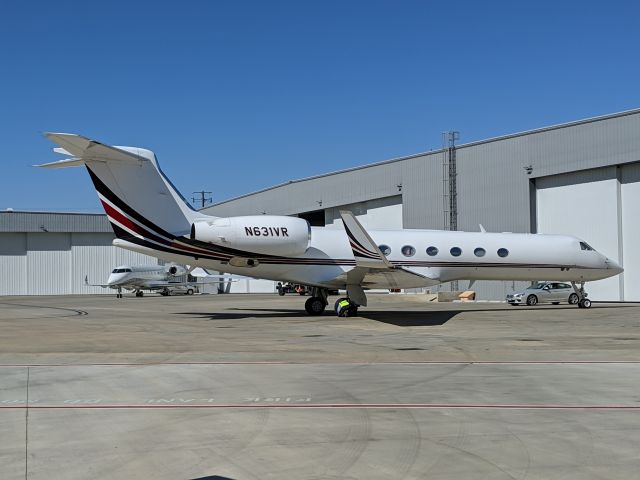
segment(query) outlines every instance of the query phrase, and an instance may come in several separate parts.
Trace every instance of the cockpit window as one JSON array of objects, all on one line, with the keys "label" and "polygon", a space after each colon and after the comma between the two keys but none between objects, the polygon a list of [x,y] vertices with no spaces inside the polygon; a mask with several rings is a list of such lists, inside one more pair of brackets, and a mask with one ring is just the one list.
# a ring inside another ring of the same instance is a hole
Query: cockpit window
[{"label": "cockpit window", "polygon": [[117,268],[113,270],[112,273],[128,273],[133,271],[129,268]]},{"label": "cockpit window", "polygon": [[119,273],[119,269],[115,269],[111,272],[113,273],[116,274],[114,273]]},{"label": "cockpit window", "polygon": [[580,244],[580,246],[581,250],[586,251],[593,251],[594,249],[589,245],[585,242],[581,241]]}]

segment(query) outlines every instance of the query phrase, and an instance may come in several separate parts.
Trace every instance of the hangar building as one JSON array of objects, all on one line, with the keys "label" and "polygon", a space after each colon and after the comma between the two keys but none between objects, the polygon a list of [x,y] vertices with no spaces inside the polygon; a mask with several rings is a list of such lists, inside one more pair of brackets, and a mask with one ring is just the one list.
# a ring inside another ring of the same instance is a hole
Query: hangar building
[{"label": "hangar building", "polygon": [[[480,223],[489,231],[564,233],[582,237],[595,248],[625,267],[624,275],[587,285],[593,300],[640,300],[640,250],[634,240],[640,237],[640,223],[634,218],[640,202],[640,109],[638,109],[455,146],[294,181],[219,203],[204,209],[205,213],[221,216],[260,214],[300,215],[315,225],[341,228],[338,211],[343,208],[353,211],[367,228],[414,228],[443,229],[457,223],[457,230],[477,231]],[[103,282],[111,269],[118,264],[156,264],[156,259],[111,246],[114,237],[105,215],[0,211],[0,295],[108,293],[105,289],[84,286],[85,274],[94,283]],[[473,287],[480,299],[503,300],[505,294],[525,284],[510,282],[477,282]],[[460,282],[460,289],[468,287],[467,282]],[[247,285],[246,291],[258,291]]]},{"label": "hangar building", "polygon": [[116,265],[151,265],[159,263],[156,258],[112,246],[115,237],[105,214],[44,213],[36,212],[15,212],[11,210],[0,212],[0,295],[39,295],[108,293],[113,294],[112,290],[84,285],[85,275],[91,283],[105,283],[110,272]]},{"label": "hangar building", "polygon": [[[267,214],[298,215],[308,219],[312,225],[325,225],[340,228],[339,209],[353,210],[366,228],[446,229],[456,220],[458,230],[477,231],[481,223],[489,232],[563,233],[581,237],[599,251],[623,265],[626,271],[620,276],[588,284],[587,289],[593,300],[640,300],[640,223],[636,220],[640,201],[640,109],[552,126],[409,156],[289,182],[219,203],[204,209],[204,213],[220,216]],[[506,293],[523,285],[519,282],[476,282],[473,287],[481,299],[503,299]],[[456,201],[453,221],[451,202],[453,196]],[[460,288],[466,288],[466,282],[461,282]]]}]

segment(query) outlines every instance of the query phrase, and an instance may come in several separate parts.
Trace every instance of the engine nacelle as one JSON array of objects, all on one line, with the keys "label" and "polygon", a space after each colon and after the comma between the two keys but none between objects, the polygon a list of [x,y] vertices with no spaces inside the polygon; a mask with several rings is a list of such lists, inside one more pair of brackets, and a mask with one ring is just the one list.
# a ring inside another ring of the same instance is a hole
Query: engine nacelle
[{"label": "engine nacelle", "polygon": [[201,221],[193,224],[191,230],[191,238],[197,240],[248,252],[270,255],[285,256],[296,256],[304,254],[309,246],[311,235],[310,223],[298,217],[261,215],[259,216],[245,216],[222,218],[209,221]]},{"label": "engine nacelle", "polygon": [[181,276],[186,274],[187,273],[187,269],[179,265],[167,265],[166,268],[167,273],[172,276]]}]

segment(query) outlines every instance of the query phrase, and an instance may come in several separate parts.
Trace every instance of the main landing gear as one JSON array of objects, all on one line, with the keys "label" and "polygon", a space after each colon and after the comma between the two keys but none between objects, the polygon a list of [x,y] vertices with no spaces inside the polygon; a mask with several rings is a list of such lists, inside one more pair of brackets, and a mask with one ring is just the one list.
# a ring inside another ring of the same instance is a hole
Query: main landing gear
[{"label": "main landing gear", "polygon": [[117,288],[117,293],[116,298],[123,298],[122,292],[122,288],[120,287]]},{"label": "main landing gear", "polygon": [[[325,310],[328,303],[327,297],[328,295],[328,290],[324,288],[314,287],[311,290],[311,297],[306,300],[305,305],[306,312],[310,315],[321,315]],[[360,303],[357,303],[353,298],[347,297],[340,297],[335,303],[334,310],[339,317],[350,317],[357,316]],[[357,298],[358,292],[357,290],[353,292]]]},{"label": "main landing gear", "polygon": [[584,290],[584,282],[581,282],[579,288],[577,287],[576,282],[571,282],[574,291],[578,298],[577,304],[579,308],[590,308],[592,301],[587,298],[587,294]]},{"label": "main landing gear", "polygon": [[138,289],[135,293],[135,296],[138,297],[143,297],[144,295],[143,291],[139,290]]},{"label": "main landing gear", "polygon": [[313,316],[320,315],[323,313],[328,303],[327,299],[328,293],[327,289],[317,287],[313,287],[311,291],[311,297],[306,300],[305,305],[305,309],[308,314]]},{"label": "main landing gear", "polygon": [[350,299],[346,297],[340,297],[335,303],[334,309],[338,317],[352,317],[357,316],[358,310],[359,305],[354,302]]}]

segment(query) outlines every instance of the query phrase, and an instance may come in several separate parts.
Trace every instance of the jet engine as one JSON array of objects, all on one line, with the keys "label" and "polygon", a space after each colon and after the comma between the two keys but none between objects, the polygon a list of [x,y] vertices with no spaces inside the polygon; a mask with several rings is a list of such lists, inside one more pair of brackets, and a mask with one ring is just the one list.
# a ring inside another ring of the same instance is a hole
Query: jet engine
[{"label": "jet engine", "polygon": [[309,246],[311,235],[311,229],[309,224],[306,220],[296,217],[261,215],[259,216],[245,216],[222,218],[200,221],[193,224],[191,230],[191,238],[197,240],[248,252],[261,254],[283,256],[296,256],[304,254]]},{"label": "jet engine", "polygon": [[187,273],[187,269],[179,265],[167,265],[166,268],[167,273],[172,276],[181,276],[186,274]]}]

